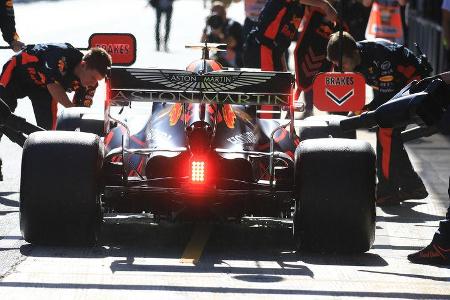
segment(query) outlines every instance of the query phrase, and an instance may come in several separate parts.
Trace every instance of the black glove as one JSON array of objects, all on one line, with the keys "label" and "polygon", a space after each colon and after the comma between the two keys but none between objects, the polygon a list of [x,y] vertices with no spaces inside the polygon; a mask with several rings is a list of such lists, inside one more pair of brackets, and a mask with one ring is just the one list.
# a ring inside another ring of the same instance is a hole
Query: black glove
[{"label": "black glove", "polygon": [[[430,94],[425,100],[420,103],[416,109],[416,114],[424,121],[427,126],[436,126],[442,133],[447,134],[450,132],[450,91],[444,81],[439,81],[441,82],[435,81],[432,85],[428,84],[426,89],[422,90],[427,90],[431,89]],[[432,78],[433,81],[435,78]]]},{"label": "black glove", "polygon": [[437,76],[427,77],[417,82],[413,83],[410,89],[410,93],[415,93],[420,92],[425,90],[432,81],[436,79],[441,79],[442,81],[442,77],[439,75],[435,75]]}]

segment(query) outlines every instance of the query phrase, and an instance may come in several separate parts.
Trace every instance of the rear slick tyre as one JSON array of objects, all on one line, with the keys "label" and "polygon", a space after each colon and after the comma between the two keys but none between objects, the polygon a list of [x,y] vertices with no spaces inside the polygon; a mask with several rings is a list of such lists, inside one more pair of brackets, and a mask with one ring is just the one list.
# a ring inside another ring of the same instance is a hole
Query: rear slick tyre
[{"label": "rear slick tyre", "polygon": [[96,242],[101,222],[101,209],[99,195],[99,187],[101,168],[103,157],[103,145],[99,137],[91,133],[46,131],[31,134],[24,145],[22,160],[22,170],[20,192],[20,225],[23,236],[26,241],[33,244],[56,245],[90,245]]},{"label": "rear slick tyre", "polygon": [[373,243],[375,235],[375,154],[369,143],[362,141],[346,139],[315,139],[301,142],[295,153],[295,186],[296,208],[294,219],[294,237],[296,245],[300,245],[301,250],[320,252],[331,252],[362,253],[368,251]]}]

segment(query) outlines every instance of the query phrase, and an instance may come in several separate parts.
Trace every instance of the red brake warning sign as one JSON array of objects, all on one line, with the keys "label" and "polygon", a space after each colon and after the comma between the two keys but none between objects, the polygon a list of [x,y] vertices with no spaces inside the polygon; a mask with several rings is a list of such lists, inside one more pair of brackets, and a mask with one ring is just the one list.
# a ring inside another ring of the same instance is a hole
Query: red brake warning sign
[{"label": "red brake warning sign", "polygon": [[318,74],[316,77],[313,85],[314,105],[318,110],[332,112],[355,111],[361,110],[365,103],[365,79],[360,73],[349,73],[329,72]]},{"label": "red brake warning sign", "polygon": [[136,58],[136,41],[135,37],[131,34],[127,33],[95,33],[90,36],[89,41],[89,48],[98,47],[105,49],[111,56],[112,58],[113,65],[126,66],[130,66],[135,62]]}]

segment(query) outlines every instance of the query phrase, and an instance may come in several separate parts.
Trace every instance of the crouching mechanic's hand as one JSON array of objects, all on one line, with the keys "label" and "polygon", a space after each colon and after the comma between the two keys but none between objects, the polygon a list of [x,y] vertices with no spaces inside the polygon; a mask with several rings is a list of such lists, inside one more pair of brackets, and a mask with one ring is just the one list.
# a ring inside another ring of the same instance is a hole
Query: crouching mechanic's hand
[{"label": "crouching mechanic's hand", "polygon": [[[430,94],[424,101],[420,102],[416,109],[416,113],[424,122],[428,126],[434,126],[438,128],[442,133],[447,135],[450,134],[450,92],[447,86],[444,85],[433,94]],[[421,89],[424,90],[425,88]]]},{"label": "crouching mechanic's hand", "polygon": [[442,77],[438,75],[430,77],[427,77],[414,83],[414,80],[410,89],[410,93],[417,93],[425,90],[432,81],[436,79],[441,79],[442,81]]},{"label": "crouching mechanic's hand", "polygon": [[91,107],[91,106],[93,102],[94,101],[90,98],[85,98],[87,99],[75,99],[74,101],[74,105],[77,107]]},{"label": "crouching mechanic's hand", "polygon": [[96,86],[95,88],[88,88],[85,92],[81,89],[76,91],[74,96],[73,98],[73,102],[74,106],[79,107],[91,107],[92,104]]}]

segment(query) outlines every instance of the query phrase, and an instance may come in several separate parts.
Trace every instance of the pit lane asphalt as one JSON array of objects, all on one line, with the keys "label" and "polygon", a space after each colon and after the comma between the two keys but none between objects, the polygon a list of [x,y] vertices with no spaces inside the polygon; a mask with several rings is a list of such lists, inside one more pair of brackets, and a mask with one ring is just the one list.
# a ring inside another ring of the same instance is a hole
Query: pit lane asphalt
[{"label": "pit lane asphalt", "polygon": [[[18,226],[18,169],[20,157],[20,149],[6,140],[2,141],[1,154],[9,159],[5,163],[6,180],[1,184],[0,211],[0,299],[51,299],[108,298],[117,299],[126,298],[132,293],[133,297],[168,297],[177,299],[246,298],[263,298],[308,296],[313,298],[332,297],[354,298],[365,297],[382,298],[447,299],[450,294],[449,268],[443,268],[410,264],[406,259],[407,254],[427,244],[444,213],[448,200],[446,192],[449,170],[449,156],[445,154],[450,145],[446,137],[436,136],[408,146],[408,150],[416,167],[430,191],[430,195],[426,200],[407,201],[399,207],[378,210],[376,243],[368,253],[350,256],[297,253],[292,250],[290,230],[286,224],[271,220],[248,221],[244,224],[200,224],[194,225],[163,223],[157,226],[146,216],[109,216],[105,221],[99,246],[91,248],[67,248],[31,246],[22,240]],[[373,135],[362,132],[363,138],[373,139]]]},{"label": "pit lane asphalt", "polygon": [[[375,245],[367,254],[349,256],[294,253],[289,230],[286,224],[270,220],[261,220],[244,224],[189,225],[164,223],[157,225],[145,216],[111,216],[106,219],[99,246],[91,248],[60,248],[31,246],[22,240],[18,224],[20,163],[21,149],[4,138],[0,144],[0,154],[4,161],[5,181],[0,183],[0,299],[74,299],[97,298],[120,299],[128,298],[209,299],[244,299],[299,298],[359,298],[364,297],[379,298],[450,299],[450,270],[446,268],[409,264],[405,255],[428,244],[449,202],[447,194],[448,179],[450,172],[449,139],[439,136],[434,136],[406,146],[415,166],[431,194],[426,200],[406,201],[399,207],[377,210],[377,228]],[[181,68],[199,55],[183,49],[183,42],[198,39],[206,12],[201,11],[202,1],[179,0],[175,2],[172,44],[172,54],[153,53],[152,34],[153,11],[144,8],[145,1],[127,1],[126,11],[133,11],[133,18],[123,18],[123,1],[100,0],[96,1],[100,7],[108,5],[108,13],[84,11],[82,0],[43,2],[16,4],[17,25],[23,39],[30,43],[41,41],[71,41],[74,45],[85,46],[93,27],[98,32],[133,32],[138,38],[138,62],[141,66],[158,65]],[[50,28],[50,20],[43,20],[41,25],[54,30],[36,32],[25,26],[37,10],[53,16],[52,21],[63,25]],[[27,100],[20,102],[17,113],[33,121],[31,107]],[[373,135],[361,131],[358,136],[373,142]],[[83,11],[85,15],[82,23],[76,23],[75,16]],[[186,19],[179,16],[194,11],[197,18]],[[10,54],[0,53],[0,61],[4,62]],[[239,17],[237,8],[232,8],[231,13]],[[62,11],[75,12],[68,15]]]}]

